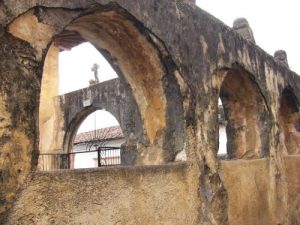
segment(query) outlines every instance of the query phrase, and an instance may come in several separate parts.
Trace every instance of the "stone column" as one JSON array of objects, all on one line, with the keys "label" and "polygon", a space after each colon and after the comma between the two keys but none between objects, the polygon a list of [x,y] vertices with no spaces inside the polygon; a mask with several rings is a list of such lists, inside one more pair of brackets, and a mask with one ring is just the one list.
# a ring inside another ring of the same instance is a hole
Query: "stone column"
[{"label": "stone column", "polygon": [[[59,95],[59,87],[58,64],[59,46],[52,44],[49,49],[44,63],[43,72],[42,82],[41,87],[40,104],[39,111],[39,146],[40,153],[46,153],[61,152],[62,150],[63,135],[60,134],[62,119],[60,109],[59,98],[55,97]],[[46,157],[40,156],[40,161],[38,162],[43,162],[43,164],[52,165],[51,157]],[[38,166],[41,168],[42,164]]]}]

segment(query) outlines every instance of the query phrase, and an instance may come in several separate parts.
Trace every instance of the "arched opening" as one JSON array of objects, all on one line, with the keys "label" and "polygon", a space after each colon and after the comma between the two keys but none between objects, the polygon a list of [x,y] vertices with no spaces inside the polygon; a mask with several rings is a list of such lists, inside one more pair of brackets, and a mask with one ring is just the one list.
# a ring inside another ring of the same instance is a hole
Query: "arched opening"
[{"label": "arched opening", "polygon": [[218,102],[218,115],[219,133],[219,141],[218,156],[222,158],[226,158],[227,156],[227,142],[226,125],[227,123],[225,117],[224,110],[221,99],[219,97]]},{"label": "arched opening", "polygon": [[280,101],[279,117],[281,134],[280,133],[280,137],[284,144],[287,154],[299,154],[300,152],[300,122],[299,105],[298,101],[291,88],[286,88],[282,93]]},{"label": "arched opening", "polygon": [[55,130],[60,129],[58,128],[60,118],[58,106],[59,103],[57,97],[60,95],[85,88],[92,85],[117,77],[116,73],[105,59],[93,45],[78,39],[77,41],[64,40],[64,42],[54,42],[49,49],[45,61],[43,71],[43,76],[41,88],[39,115],[39,125],[40,137],[39,148],[41,153],[46,153],[56,148],[59,142],[62,142],[62,137],[57,137]]},{"label": "arched opening", "polygon": [[[110,113],[104,110],[96,110],[96,111],[87,116],[79,126],[76,133],[74,131],[74,137],[71,138],[73,141],[72,145],[70,149],[70,169],[83,168],[90,168],[95,167],[106,166],[121,165],[121,154],[120,150],[121,146],[125,141],[125,139],[119,123],[114,116]],[[91,129],[92,126],[95,129]]]},{"label": "arched opening", "polygon": [[254,159],[266,156],[268,153],[268,129],[270,129],[268,113],[268,109],[262,94],[253,76],[242,68],[236,65],[234,68],[227,70],[223,74],[223,79],[220,90],[220,99],[221,99],[224,111],[224,116],[226,123],[227,145],[227,158],[232,159]]},{"label": "arched opening", "polygon": [[106,57],[121,79],[129,83],[141,112],[148,139],[153,144],[156,138],[159,138],[160,132],[166,125],[165,117],[166,101],[162,83],[162,79],[165,73],[163,66],[161,62],[157,51],[151,43],[148,34],[145,33],[142,35],[136,26],[129,20],[128,15],[125,16],[123,11],[119,9],[113,10],[99,10],[75,20],[65,28],[65,32],[71,32],[80,36],[91,43]]},{"label": "arched opening", "polygon": [[[178,121],[175,116],[166,118],[166,112],[183,110],[180,99],[175,95],[181,93],[176,79],[172,78],[175,72],[172,66],[172,62],[164,46],[156,36],[146,29],[131,15],[114,3],[106,6],[95,6],[86,13],[64,26],[64,30],[54,37],[52,46],[62,48],[71,48],[79,42],[88,41],[107,59],[118,75],[122,83],[126,85],[131,91],[139,111],[141,120],[142,132],[139,132],[138,137],[133,138],[140,143],[140,149],[147,149],[140,160],[140,164],[158,164],[166,161],[170,161],[174,160],[176,153],[183,149],[183,134],[182,136],[183,121]],[[65,151],[66,143],[70,143],[70,139],[67,135],[67,140],[62,140],[62,136],[58,137],[56,135],[54,140],[58,140],[56,144],[50,148],[61,152]],[[172,88],[172,95],[166,95],[168,88]],[[171,104],[167,104],[170,99],[174,99]],[[177,120],[176,125],[172,120]],[[181,115],[181,113],[177,113],[174,115]],[[166,127],[169,123],[170,127]]]}]

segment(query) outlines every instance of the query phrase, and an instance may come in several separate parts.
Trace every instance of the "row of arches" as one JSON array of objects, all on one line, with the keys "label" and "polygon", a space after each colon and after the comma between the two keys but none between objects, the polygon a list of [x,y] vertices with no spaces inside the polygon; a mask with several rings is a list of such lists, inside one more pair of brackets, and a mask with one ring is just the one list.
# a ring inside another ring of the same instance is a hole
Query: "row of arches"
[{"label": "row of arches", "polygon": [[[143,30],[140,23],[138,30],[132,23],[124,11],[114,8],[113,9],[96,11],[83,16],[73,21],[58,35],[54,39],[58,45],[72,47],[84,41],[90,41],[106,58],[119,76],[122,82],[129,84],[141,114],[144,130],[144,142],[146,146],[154,145],[159,149],[168,148],[168,152],[156,153],[160,156],[155,163],[166,161],[174,161],[179,151],[184,149],[183,121],[178,116],[166,118],[166,114],[173,110],[178,115],[183,114],[183,103],[179,100],[180,91],[175,79],[171,78],[174,74],[174,68],[170,68],[172,64],[166,50],[157,38],[147,30]],[[216,99],[220,98],[224,112],[226,134],[227,138],[227,159],[254,159],[269,156],[269,143],[271,128],[274,118],[262,91],[254,76],[239,65],[233,65],[232,68],[228,68],[217,71],[213,76],[219,76],[218,88],[219,93]],[[284,151],[290,154],[297,153],[299,123],[297,99],[290,88],[286,88],[281,95],[278,119],[278,128]],[[64,149],[71,149],[70,145],[74,143],[64,141]],[[71,132],[73,136],[79,124],[71,124],[74,128]],[[169,58],[168,67],[161,62],[165,58]],[[175,98],[178,104],[169,104]],[[169,143],[180,143],[179,147]],[[172,90],[172,95],[165,94]],[[68,140],[75,140],[72,135]],[[176,147],[178,151],[172,151]],[[78,123],[82,123],[82,118]],[[166,139],[171,136],[171,140]]]},{"label": "row of arches", "polygon": [[[218,97],[222,101],[226,123],[227,141],[228,159],[254,159],[270,155],[270,139],[274,138],[274,131],[276,126],[282,143],[286,148],[286,152],[292,152],[296,144],[289,145],[294,139],[297,143],[297,138],[291,131],[297,130],[297,124],[298,102],[290,103],[290,94],[283,94],[287,99],[283,99],[278,115],[274,115],[276,103],[267,102],[260,85],[252,74],[246,71],[242,66],[234,65],[217,72],[220,76],[220,82],[215,90],[208,78],[216,76],[207,73],[216,63],[219,54],[224,54],[224,64],[229,65],[231,60],[248,60],[231,52],[247,51],[248,45],[242,46],[243,41],[233,36],[229,41],[216,46],[217,39],[227,39],[227,29],[220,31],[221,26],[216,30],[216,34],[211,33],[209,27],[194,23],[197,32],[192,32],[187,26],[187,35],[192,34],[201,40],[196,42],[196,38],[192,39],[192,45],[185,39],[181,38],[185,33],[185,20],[187,24],[189,17],[175,16],[169,22],[169,26],[173,27],[172,21],[179,24],[170,30],[166,25],[156,27],[157,20],[138,11],[147,5],[143,4],[134,6],[133,1],[126,6],[133,14],[128,12],[115,3],[109,4],[94,4],[85,11],[81,6],[75,10],[60,8],[42,8],[38,7],[21,15],[11,26],[10,32],[17,37],[24,40],[37,50],[37,60],[42,58],[46,48],[52,39],[60,45],[67,43],[73,46],[79,42],[89,41],[106,57],[121,79],[131,90],[139,110],[143,128],[141,136],[136,137],[139,145],[138,151],[141,155],[140,164],[161,164],[173,161],[180,150],[193,151],[184,147],[196,148],[197,154],[188,154],[188,159],[197,160],[202,169],[200,177],[200,183],[197,190],[204,206],[202,210],[204,216],[209,211],[215,212],[220,211],[224,216],[227,209],[227,197],[222,192],[226,192],[220,179],[214,158],[204,158],[213,151],[217,156],[217,148],[208,148],[201,152],[199,146],[203,143],[205,149],[212,141],[211,137],[206,134],[212,131],[205,129],[201,129],[201,122],[210,123],[210,127],[215,126],[218,117],[217,108]],[[69,143],[64,136],[54,136],[48,145],[52,147],[53,139],[62,144],[63,148],[49,148],[62,152],[69,148]],[[202,110],[213,101],[215,105],[211,114],[207,117],[203,116]],[[213,99],[206,99],[205,104],[201,105],[201,94],[210,94]],[[260,63],[261,55],[251,51],[251,55]],[[204,59],[197,64],[198,57],[215,60],[206,64]],[[51,117],[48,121],[50,129],[59,130],[51,125]],[[31,161],[29,155],[24,160],[29,165]],[[79,124],[73,124],[71,135]],[[139,22],[132,14],[145,21]],[[232,45],[236,39],[240,46]],[[217,129],[213,129],[213,133],[217,136]],[[34,142],[34,134],[29,141]],[[181,64],[179,71],[176,65]],[[269,75],[261,74],[262,78]],[[176,57],[176,63],[171,58]],[[209,38],[211,42],[204,42]],[[217,146],[217,139],[213,145]],[[172,50],[172,55],[167,51]],[[35,33],[39,34],[31,38]],[[271,103],[274,108],[270,109]],[[201,69],[201,65],[206,68]],[[194,17],[199,19],[203,17]]]},{"label": "row of arches", "polygon": [[[222,129],[226,129],[226,138],[224,142],[224,137],[219,137],[219,142],[223,144],[227,139],[226,148],[227,154],[225,158],[230,159],[252,159],[265,157],[269,155],[268,143],[271,132],[272,119],[273,117],[263,94],[253,75],[238,66],[231,69],[218,71],[214,76],[221,76],[221,82],[219,94],[220,99],[219,104],[223,107],[219,107],[219,115],[224,114],[224,124],[220,123],[220,134]],[[282,92],[281,96],[279,96],[279,108],[277,117],[278,121],[277,127],[282,143],[282,150],[286,154],[297,154],[300,141],[299,124],[299,103],[291,87],[287,87]]]},{"label": "row of arches", "polygon": [[[232,69],[221,70],[213,76],[220,76],[219,100],[218,103],[220,107],[218,112],[219,122],[219,146],[216,152],[226,153],[220,158],[225,159],[255,159],[269,156],[267,145],[270,132],[271,115],[266,102],[253,76],[241,67],[237,66]],[[291,88],[287,88],[282,92],[279,110],[279,123],[280,137],[283,144],[283,151],[287,154],[296,154],[299,143],[299,112],[298,101]],[[79,132],[80,134],[80,127],[87,118],[95,115],[96,108],[84,109],[79,120],[71,124],[68,129],[71,130],[71,136],[65,146],[68,152],[74,152],[74,146],[79,143],[74,142]],[[74,157],[71,168],[83,168],[77,161],[84,161],[78,157],[76,161]],[[105,112],[115,121],[113,125],[120,125],[120,121],[117,121],[111,113]],[[120,145],[125,142],[126,137],[121,137],[122,141],[118,143]],[[92,161],[95,161],[95,156],[91,155]],[[97,166],[95,162],[89,164]],[[91,159],[86,159],[86,161],[91,161]],[[96,127],[93,128],[96,132]]]},{"label": "row of arches", "polygon": [[[227,142],[227,158],[234,159],[244,159],[259,158],[268,156],[269,152],[268,147],[268,139],[271,131],[272,115],[258,84],[255,81],[254,76],[241,68],[223,71],[224,79],[220,88],[219,101],[222,106],[218,115],[224,114],[227,139],[223,140],[220,136],[219,142]],[[300,141],[299,137],[299,103],[292,88],[289,86],[284,88],[279,98],[278,114],[276,116],[278,121],[277,126],[282,146],[282,151],[286,154],[298,154],[299,145]]]},{"label": "row of arches", "polygon": [[[182,129],[183,121],[173,125],[172,121],[166,119],[166,113],[174,107],[167,103],[174,97],[165,94],[168,85],[170,85],[175,96],[180,94],[179,86],[173,85],[176,81],[172,77],[175,71],[171,67],[172,63],[164,46],[159,39],[148,30],[126,11],[115,4],[109,4],[105,7],[94,7],[82,16],[65,25],[62,31],[54,36],[52,46],[57,46],[61,49],[71,48],[83,42],[89,42],[105,57],[117,74],[122,83],[130,89],[138,107],[141,119],[143,122],[143,129],[138,136],[138,140],[145,148],[150,149],[149,154],[157,149],[162,149],[164,144],[172,148],[172,142],[166,139],[167,127],[171,127],[171,131],[179,134]],[[54,149],[63,152],[70,148],[71,140],[75,137],[58,137],[54,135],[48,135],[50,129],[54,134],[59,128],[53,126],[52,118],[54,113],[50,113],[49,107],[44,107],[45,111],[49,114],[49,117],[44,119],[45,123],[45,127],[40,127],[40,131],[45,133],[40,138],[47,146],[41,150],[40,148],[41,153]],[[158,158],[154,159],[157,163],[164,161],[170,161],[175,157],[174,153],[170,154],[161,151]],[[73,135],[79,124],[72,124],[73,129],[66,128],[68,133]],[[174,142],[183,144],[183,135],[178,135],[171,138],[182,141],[174,141]],[[176,120],[177,115],[180,116],[182,107],[177,107],[173,110],[180,112],[171,120]],[[168,66],[164,65],[164,60],[168,60]],[[83,117],[80,117],[80,121],[74,121],[78,123],[82,122]],[[175,97],[174,102],[179,101],[179,98]],[[181,145],[176,148],[182,149]],[[50,102],[52,98],[47,98]],[[87,114],[86,110],[83,114]],[[48,139],[51,136],[52,140]]]}]

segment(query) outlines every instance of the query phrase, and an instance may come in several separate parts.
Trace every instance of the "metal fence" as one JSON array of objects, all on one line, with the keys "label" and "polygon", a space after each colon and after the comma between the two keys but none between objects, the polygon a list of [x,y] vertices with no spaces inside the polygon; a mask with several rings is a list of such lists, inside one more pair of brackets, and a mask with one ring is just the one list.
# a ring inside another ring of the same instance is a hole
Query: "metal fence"
[{"label": "metal fence", "polygon": [[99,167],[110,166],[120,165],[121,163],[121,149],[118,147],[98,147],[97,150],[89,151],[82,151],[66,153],[41,153],[39,156],[38,168],[41,170],[45,171],[59,169],[70,169],[74,168],[74,160],[76,156],[77,155],[90,153],[97,152],[97,166]]}]

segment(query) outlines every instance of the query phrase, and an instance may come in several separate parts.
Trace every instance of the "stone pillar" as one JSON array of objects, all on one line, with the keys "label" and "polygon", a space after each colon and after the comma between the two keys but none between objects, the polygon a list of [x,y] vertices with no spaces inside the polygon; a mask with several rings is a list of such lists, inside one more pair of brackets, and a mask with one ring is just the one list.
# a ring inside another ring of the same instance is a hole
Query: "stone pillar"
[{"label": "stone pillar", "polygon": [[128,139],[125,143],[121,145],[121,165],[128,166],[134,165],[136,163],[137,155],[137,142],[133,134],[130,134],[129,138]]},{"label": "stone pillar", "polygon": [[274,58],[276,62],[280,62],[279,63],[284,65],[288,67],[289,67],[288,63],[287,56],[286,52],[283,50],[277,50],[274,54]]},{"label": "stone pillar", "polygon": [[38,110],[37,104],[37,99],[39,95],[40,83],[37,75],[41,72],[38,67],[39,63],[34,55],[36,51],[29,45],[25,42],[19,39],[14,37],[5,30],[0,36],[0,71],[1,76],[0,83],[0,153],[1,151],[0,162],[0,224],[5,224],[3,220],[8,209],[13,205],[16,195],[23,186],[29,173],[35,168],[37,161],[37,137],[36,126]]},{"label": "stone pillar", "polygon": [[250,27],[248,22],[247,19],[243,18],[238,18],[234,20],[233,25],[233,29],[238,33],[245,39],[253,43],[255,43],[255,41],[253,33],[251,27]]},{"label": "stone pillar", "polygon": [[39,141],[40,139],[39,146],[40,153],[53,152],[53,150],[57,150],[57,142],[60,142],[62,137],[57,136],[57,132],[59,129],[59,123],[60,123],[57,111],[59,111],[59,104],[56,102],[54,97],[59,95],[59,90],[58,65],[59,46],[52,44],[48,51],[45,61],[43,69],[43,75],[41,87],[40,103],[39,112],[39,130],[40,132]]}]

